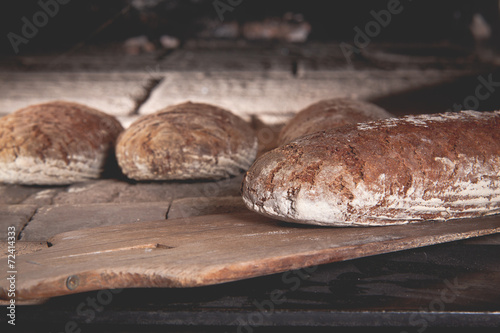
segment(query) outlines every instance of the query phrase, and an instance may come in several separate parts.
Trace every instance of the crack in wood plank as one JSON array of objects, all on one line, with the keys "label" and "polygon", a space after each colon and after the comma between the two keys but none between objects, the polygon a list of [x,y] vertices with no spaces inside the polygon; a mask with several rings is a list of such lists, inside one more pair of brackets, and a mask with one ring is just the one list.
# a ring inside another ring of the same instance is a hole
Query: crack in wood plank
[{"label": "crack in wood plank", "polygon": [[36,214],[39,211],[37,210],[41,207],[37,207],[31,215],[26,223],[22,226],[21,230],[19,230],[18,234],[16,239],[19,241],[20,240],[22,240],[24,230],[25,230],[28,225],[33,219],[33,218]]},{"label": "crack in wood plank", "polygon": [[152,93],[160,84],[163,80],[162,76],[161,78],[149,78],[143,88],[143,94],[139,96],[134,99],[135,103],[135,105],[133,109],[128,115],[128,116],[132,116],[139,115],[139,111],[144,103],[148,102],[147,101],[150,97]]},{"label": "crack in wood plank", "polygon": [[[174,247],[158,243],[151,243],[147,244],[143,244],[110,249],[87,252],[75,254],[65,255],[58,257],[52,259],[58,259],[78,257],[84,256],[95,255],[100,255],[106,253],[113,253],[121,251],[138,250],[144,249],[145,250],[153,250],[157,249],[162,250],[166,250],[176,248]],[[41,264],[35,263],[33,263],[39,265]]]}]

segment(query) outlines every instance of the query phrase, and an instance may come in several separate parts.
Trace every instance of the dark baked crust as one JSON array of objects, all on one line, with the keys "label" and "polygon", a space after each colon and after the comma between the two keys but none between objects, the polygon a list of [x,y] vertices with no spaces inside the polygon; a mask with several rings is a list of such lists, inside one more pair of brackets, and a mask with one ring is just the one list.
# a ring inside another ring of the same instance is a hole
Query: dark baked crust
[{"label": "dark baked crust", "polygon": [[130,178],[138,180],[171,180],[194,179],[219,179],[238,174],[243,170],[247,170],[255,158],[257,149],[257,142],[255,134],[249,125],[240,118],[228,111],[212,105],[190,102],[168,107],[156,113],[142,117],[131,125],[119,138],[116,149],[118,162],[124,173]]},{"label": "dark baked crust", "polygon": [[35,184],[66,184],[93,178],[98,178],[102,172],[109,155],[112,153],[116,139],[123,128],[114,117],[81,104],[62,101],[55,101],[42,104],[34,105],[21,109],[0,119],[0,181],[8,183]]},{"label": "dark baked crust", "polygon": [[311,134],[276,149],[260,157],[248,171],[242,185],[243,198],[249,208],[263,214],[288,221],[314,224],[348,226],[353,225],[382,225],[399,224],[423,220],[440,220],[500,213],[500,111],[486,112],[463,111],[459,113],[450,113],[431,115],[408,116],[346,126],[333,130]]},{"label": "dark baked crust", "polygon": [[313,104],[298,112],[283,128],[280,133],[277,144],[281,145],[289,142],[296,138],[319,131],[331,129],[345,125],[382,119],[393,117],[390,113],[374,104],[367,102],[345,98],[334,98],[336,99],[323,100]]}]

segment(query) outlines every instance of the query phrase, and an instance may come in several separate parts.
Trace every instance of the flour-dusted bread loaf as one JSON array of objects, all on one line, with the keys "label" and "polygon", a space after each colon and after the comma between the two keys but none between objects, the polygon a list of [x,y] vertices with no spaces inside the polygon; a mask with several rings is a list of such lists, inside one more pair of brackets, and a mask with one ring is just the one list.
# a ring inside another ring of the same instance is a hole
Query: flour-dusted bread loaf
[{"label": "flour-dusted bread loaf", "polygon": [[141,117],[119,136],[116,149],[117,159],[124,174],[135,180],[155,180],[220,179],[239,174],[243,170],[247,170],[255,159],[257,150],[257,140],[254,132],[250,126],[243,120],[229,111],[212,105],[188,102],[182,104],[171,106],[152,114]]},{"label": "flour-dusted bread loaf", "polygon": [[0,182],[24,184],[51,185],[62,185],[97,178],[101,175],[113,151],[116,139],[123,128],[114,117],[81,104],[62,101],[55,101],[26,107],[6,116],[0,118]]},{"label": "flour-dusted bread loaf", "polygon": [[367,102],[345,98],[335,98],[333,99],[323,100],[313,104],[300,111],[284,126],[279,135],[278,140],[279,145],[287,143],[301,136],[319,131],[332,129],[349,124],[372,121],[392,117],[390,113],[374,104]]},{"label": "flour-dusted bread loaf", "polygon": [[454,113],[408,116],[346,126],[333,130],[311,134],[262,155],[247,172],[242,185],[243,199],[249,208],[262,214],[287,221],[330,226],[368,226],[402,224],[415,221],[430,220],[442,220],[487,215],[500,213],[500,111],[488,112],[463,111],[459,113]]}]

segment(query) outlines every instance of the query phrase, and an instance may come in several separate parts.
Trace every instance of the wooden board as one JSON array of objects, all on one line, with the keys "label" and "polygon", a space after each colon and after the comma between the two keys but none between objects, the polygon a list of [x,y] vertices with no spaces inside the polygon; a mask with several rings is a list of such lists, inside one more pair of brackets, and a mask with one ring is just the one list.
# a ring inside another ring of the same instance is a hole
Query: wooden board
[{"label": "wooden board", "polygon": [[[36,211],[37,207],[33,205],[4,205],[0,204],[0,227],[2,231],[8,229],[8,227],[14,226],[16,231],[16,237],[18,237],[20,230],[22,230]],[[0,236],[0,240],[7,241],[8,237],[7,233],[3,232]]]},{"label": "wooden board", "polygon": [[[162,71],[163,79],[155,88],[139,110],[140,115],[151,114],[167,106],[187,101],[207,103],[224,107],[246,120],[250,120],[253,115],[257,117],[268,114],[282,115],[282,121],[287,121],[294,113],[307,106],[322,99],[346,97],[364,100],[382,98],[396,93],[444,83],[472,73],[471,71],[448,70],[444,71],[434,70],[396,70],[392,71],[371,69],[362,71],[350,70],[330,70],[305,72],[295,77],[287,71],[256,72],[252,71]],[[405,109],[400,109],[397,114],[404,113]]]},{"label": "wooden board", "polygon": [[88,228],[121,224],[125,222],[136,222],[166,219],[170,204],[169,200],[160,202],[124,203],[119,204],[117,203],[62,205],[49,205],[40,207],[23,230],[20,237],[24,241],[44,241],[57,234],[65,232]]},{"label": "wooden board", "polygon": [[[164,221],[134,223],[74,231],[60,234],[49,240],[54,246],[26,255],[16,257],[16,295],[19,300],[42,298],[108,288],[159,287],[191,287],[215,284],[297,269],[304,267],[441,243],[500,232],[500,217],[496,216],[474,219],[466,219],[443,222],[425,222],[399,226],[360,228],[330,228],[305,226],[289,224],[263,217],[252,212],[234,214],[211,215]],[[7,274],[4,269],[1,281],[0,299],[7,299]]]},{"label": "wooden board", "polygon": [[80,72],[76,73],[64,72],[54,72],[0,73],[0,109],[2,113],[10,113],[26,106],[55,100],[66,100],[81,103],[118,117],[125,117],[133,113],[138,103],[145,93],[145,87],[152,76],[146,70],[142,72],[98,73]]}]

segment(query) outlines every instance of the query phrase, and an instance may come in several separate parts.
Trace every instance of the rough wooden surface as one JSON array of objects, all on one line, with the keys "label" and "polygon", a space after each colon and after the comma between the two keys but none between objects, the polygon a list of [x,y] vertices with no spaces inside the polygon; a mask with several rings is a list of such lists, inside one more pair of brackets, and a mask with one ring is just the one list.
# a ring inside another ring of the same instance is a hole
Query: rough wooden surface
[{"label": "rough wooden surface", "polygon": [[[370,99],[379,98],[394,93],[449,81],[468,73],[463,71],[413,70],[397,70],[389,71],[372,69],[363,71],[349,70],[334,70],[314,72],[307,72],[299,77],[294,77],[291,73],[283,71],[269,72],[236,71],[230,72],[211,72],[193,71],[185,72],[171,71],[163,73],[163,79],[140,109],[139,114],[147,114],[155,112],[169,105],[180,103],[187,101],[209,103],[221,106],[230,110],[248,120],[254,115],[258,117],[267,113],[292,114],[309,105],[322,99],[341,97],[347,97],[361,99]],[[405,112],[401,109],[400,114]]]},{"label": "rough wooden surface", "polygon": [[65,187],[55,187],[51,188],[41,189],[37,192],[31,195],[22,201],[24,205],[25,204],[35,205],[38,207],[45,205],[50,205],[54,203],[54,198],[60,193],[65,191]]},{"label": "rough wooden surface", "polygon": [[[371,52],[365,52],[348,63],[342,53],[338,43],[273,44],[226,41],[188,41],[180,48],[167,53],[160,51],[148,54],[127,55],[119,44],[105,47],[84,47],[73,52],[57,54],[42,54],[35,57],[25,56],[0,58],[0,115],[7,114],[27,105],[55,99],[64,99],[88,104],[118,117],[125,128],[140,115],[151,113],[169,105],[188,101],[212,103],[229,109],[248,120],[254,116],[264,121],[270,119],[266,114],[281,115],[281,122],[286,121],[291,114],[320,99],[338,97],[380,100],[392,95],[448,83],[462,77],[491,71],[491,64],[480,62],[475,58],[458,51],[456,57],[444,56],[412,56],[410,46],[370,45]],[[441,45],[422,46],[441,52],[453,52],[453,46]],[[431,99],[425,101],[432,112],[444,111],[441,103],[438,108],[431,106],[435,102]],[[391,112],[408,113],[403,104]],[[459,101],[471,93],[467,91],[465,96],[459,96]],[[452,107],[447,101],[444,108]]]},{"label": "rough wooden surface", "polygon": [[[247,210],[242,201],[239,192],[242,175],[216,182],[194,183],[173,183],[165,182],[133,183],[112,179],[90,181],[67,186],[49,188],[32,186],[1,185],[0,190],[4,195],[0,197],[7,203],[0,204],[0,228],[7,230],[7,226],[15,225],[18,234],[25,227],[24,233],[17,236],[21,242],[36,241],[46,241],[52,236],[63,231],[77,230],[94,226],[128,223],[134,220],[154,220],[164,218],[172,218],[234,212]],[[1,236],[6,240],[6,232]]]},{"label": "rough wooden surface", "polygon": [[130,73],[94,73],[79,72],[75,73],[59,72],[9,72],[0,74],[0,109],[2,113],[9,113],[26,106],[56,100],[64,100],[81,103],[116,116],[126,116],[135,111],[137,101],[144,93],[144,88],[148,79],[148,72]]},{"label": "rough wooden surface", "polygon": [[[170,218],[182,216],[193,216],[246,210],[239,193],[243,174],[218,181],[193,183],[189,182],[134,182],[116,179],[94,180],[71,185],[54,187],[38,186],[0,185],[0,227],[7,230],[7,226],[14,225],[18,233],[24,229],[18,237],[20,241],[47,241],[51,236],[64,231],[76,230],[104,225],[110,225],[141,221],[164,219],[170,210]],[[0,236],[6,240],[6,232]]]},{"label": "rough wooden surface", "polygon": [[54,204],[68,205],[77,204],[109,203],[114,202],[119,203],[134,202],[169,201],[173,196],[172,190],[169,191],[168,185],[158,183],[156,184],[147,184],[141,183],[133,184],[128,182],[115,179],[105,179],[80,183],[71,185],[67,190],[55,196],[53,200]]},{"label": "rough wooden surface", "polygon": [[109,225],[123,224],[127,223],[165,219],[169,208],[170,202],[165,202],[134,203],[116,204],[111,203],[79,205],[81,204],[41,206],[19,237],[24,241],[44,241],[57,234],[62,232]]},{"label": "rough wooden surface", "polygon": [[174,200],[171,205],[167,215],[167,219],[185,218],[189,217],[216,214],[222,214],[240,212],[246,212],[248,211],[241,197],[242,196],[228,196],[224,197],[203,197],[185,198]]},{"label": "rough wooden surface", "polygon": [[[430,222],[416,223],[412,225],[364,228],[317,228],[296,226],[265,218],[252,212],[236,214],[211,215],[164,221],[135,223],[81,230],[60,234],[50,239],[52,247],[32,254],[17,257],[16,268],[20,273],[16,282],[18,299],[41,298],[107,288],[140,287],[190,287],[214,284],[291,270],[314,265],[419,247],[500,232],[499,216],[470,220],[465,219],[438,223]],[[2,288],[0,298],[7,299],[7,281],[5,277],[0,279]]]},{"label": "rough wooden surface", "polygon": [[144,72],[147,68],[152,68],[158,63],[157,59],[160,53],[144,53],[133,55],[126,53],[121,43],[108,43],[97,45],[86,45],[79,47],[66,50],[52,50],[40,51],[34,55],[27,55],[21,54],[13,56],[7,56],[0,58],[0,72],[64,72],[68,73],[83,72],[111,72],[134,71]]},{"label": "rough wooden surface", "polygon": [[[49,299],[45,304],[19,308],[20,319],[16,326],[31,323],[37,327],[26,332],[64,332],[66,321],[76,322],[83,332],[109,333],[112,324],[121,332],[126,325],[135,332],[163,332],[170,329],[178,333],[211,332],[304,332],[304,326],[310,326],[306,332],[373,332],[374,328],[382,326],[390,333],[413,332],[455,332],[459,326],[461,332],[497,332],[500,325],[500,288],[500,257],[496,246],[465,245],[460,241],[438,245],[339,262],[218,285],[194,288],[139,288],[93,291]],[[95,300],[99,310],[94,312],[88,300]],[[8,316],[1,316],[0,323],[7,325]]]},{"label": "rough wooden surface", "polygon": [[15,226],[16,238],[21,231],[30,220],[35,212],[38,206],[32,205],[0,205],[0,240],[7,241],[7,235],[8,227]]},{"label": "rough wooden surface", "polygon": [[277,71],[282,72],[292,72],[293,63],[296,58],[290,54],[292,45],[288,44],[256,44],[243,41],[238,42],[219,40],[192,40],[186,42],[181,49],[177,49],[167,56],[158,61],[158,65],[161,70],[173,71],[220,72],[227,72],[250,71],[256,73],[273,72]]},{"label": "rough wooden surface", "polygon": [[18,204],[25,200],[29,197],[34,194],[35,195],[40,192],[43,188],[42,187],[26,186],[15,185],[7,184],[0,184],[0,204]]},{"label": "rough wooden surface", "polygon": [[[21,242],[16,242],[15,251],[16,249],[16,255],[23,255],[28,254],[42,250],[48,248],[48,246],[47,242],[40,242],[32,241],[34,242],[27,241],[23,241]],[[0,245],[0,257],[4,258],[9,256],[7,255],[11,254],[8,251],[8,243],[6,242],[1,242]]]},{"label": "rough wooden surface", "polygon": [[115,179],[105,179],[80,183],[69,186],[66,190],[57,194],[53,200],[53,204],[63,204],[67,205],[74,204],[108,203],[147,202],[158,202],[187,197],[209,197],[232,196],[239,195],[240,186],[243,178],[243,173],[237,176],[228,178],[218,181],[196,182],[133,182]]},{"label": "rough wooden surface", "polygon": [[464,244],[473,245],[491,245],[500,246],[500,234],[495,234],[491,235],[475,238],[468,239],[463,241]]}]

